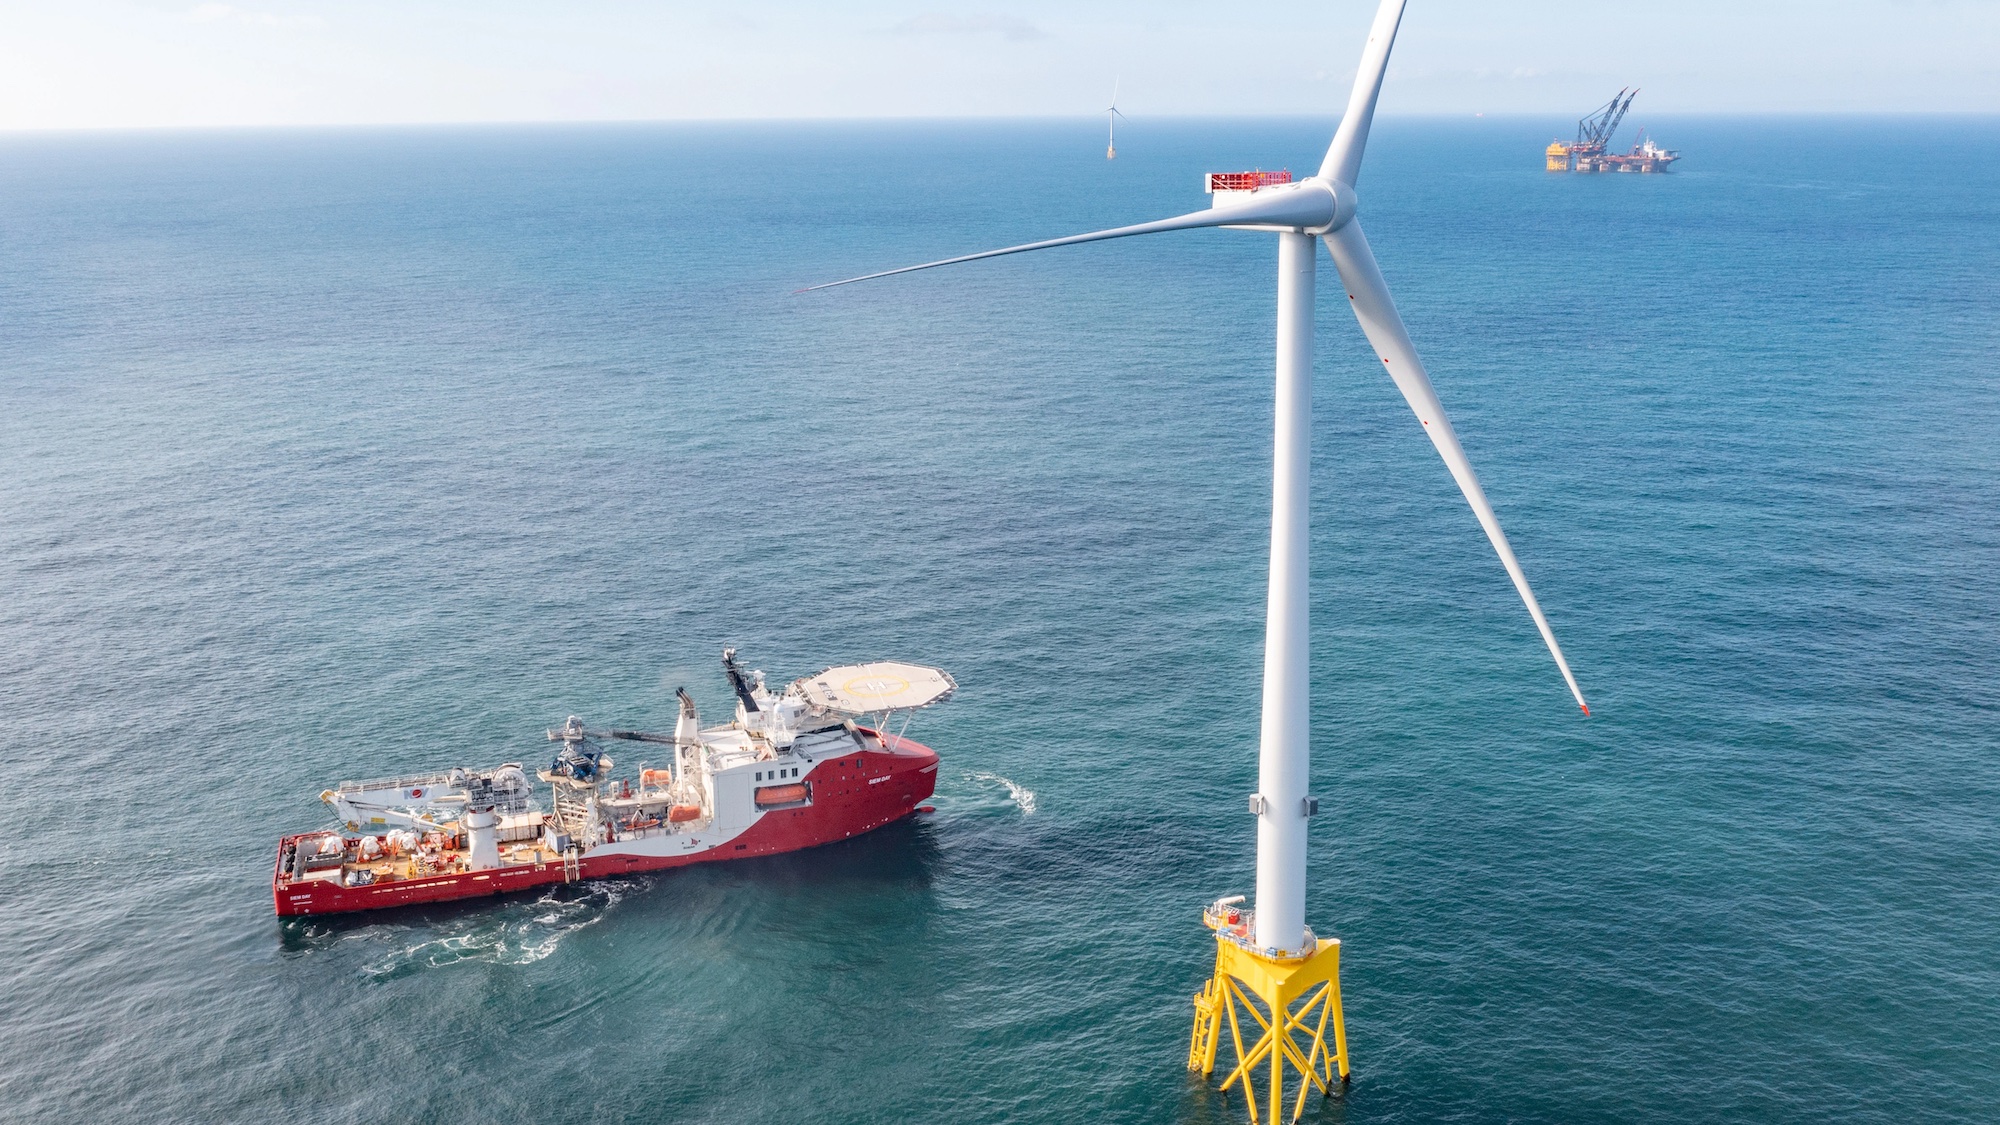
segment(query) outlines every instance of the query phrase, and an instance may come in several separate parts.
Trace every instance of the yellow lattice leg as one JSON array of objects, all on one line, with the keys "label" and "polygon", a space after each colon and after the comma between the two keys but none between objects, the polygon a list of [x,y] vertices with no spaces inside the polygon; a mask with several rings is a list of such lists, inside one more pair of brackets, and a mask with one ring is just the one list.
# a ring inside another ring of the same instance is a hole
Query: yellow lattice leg
[{"label": "yellow lattice leg", "polygon": [[1326,1048],[1325,1031],[1330,1015],[1336,1008],[1336,993],[1330,981],[1315,997],[1315,1002],[1320,1003],[1319,1021],[1314,1036],[1314,1053],[1309,1060],[1316,1081],[1325,1096],[1331,1096],[1330,1084],[1333,1080],[1333,1053]]},{"label": "yellow lattice leg", "polygon": [[[1258,1119],[1255,1092],[1249,1080],[1249,1068],[1252,1060],[1246,1055],[1237,1018],[1235,988],[1233,983],[1223,978],[1224,984],[1228,991],[1224,996],[1238,1064],[1229,1078],[1224,1081],[1222,1088],[1226,1090],[1231,1081],[1239,1077],[1243,1078],[1251,1123],[1255,1125]],[[1256,1014],[1253,1007],[1250,1014]]]},{"label": "yellow lattice leg", "polygon": [[1318,1066],[1318,1059],[1327,1053],[1323,1035],[1326,1018],[1326,1009],[1322,1003],[1328,993],[1322,986],[1306,1002],[1290,1020],[1286,1037],[1289,1045],[1291,1028],[1306,1029],[1306,1023],[1316,1006],[1320,1008],[1320,1024],[1313,1030],[1310,1049],[1302,1058],[1293,1046],[1293,1057],[1302,1077],[1310,1080],[1301,1082],[1292,1117],[1296,1122],[1302,1113],[1309,1090],[1316,1088],[1325,1096],[1330,1096],[1331,1091],[1327,1083],[1321,1076]]},{"label": "yellow lattice leg", "polygon": [[1285,1009],[1280,1005],[1272,1008],[1272,1025],[1266,1036],[1272,1040],[1270,1084],[1270,1105],[1269,1120],[1274,1123],[1280,1120],[1283,1091],[1283,1065],[1286,1057],[1280,1047],[1289,1041],[1289,1034],[1281,1035],[1280,1031],[1284,1028]]},{"label": "yellow lattice leg", "polygon": [[[1328,982],[1330,992],[1329,1001],[1334,1031],[1335,1047],[1339,1081],[1344,1084],[1349,1081],[1350,1074],[1349,1055],[1345,1037],[1343,1013],[1337,969]],[[1329,1081],[1334,1076],[1330,1072]]]}]

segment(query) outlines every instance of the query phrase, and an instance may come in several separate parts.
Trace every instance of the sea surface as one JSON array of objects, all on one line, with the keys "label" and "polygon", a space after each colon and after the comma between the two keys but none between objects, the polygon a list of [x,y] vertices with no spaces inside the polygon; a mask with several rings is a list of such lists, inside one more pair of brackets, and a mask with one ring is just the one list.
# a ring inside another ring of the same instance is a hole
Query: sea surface
[{"label": "sea surface", "polygon": [[[0,136],[0,715],[12,746],[0,815],[0,1120],[31,1122],[1240,1122],[1244,1106],[1182,1070],[1193,995],[1213,962],[1200,905],[1249,889],[1269,483],[1275,247],[1268,235],[1212,230],[1074,248],[799,296],[798,287],[890,266],[1199,209],[1203,171],[1317,166],[1331,119],[1132,121],[1109,163],[1094,121],[194,132]],[[1474,520],[1321,268],[1314,434],[1314,822],[1308,921],[1341,939],[1354,1084],[1307,1114],[1315,1122],[1995,1121],[2000,1106],[2000,119],[1655,120],[1683,161],[1663,177],[1546,175],[1540,150],[1566,120],[1381,121],[1360,180],[1364,221],[1415,338],[1594,708],[1580,716]],[[714,720],[729,714],[717,653],[730,643],[779,682],[839,661],[886,657],[943,665],[962,691],[910,729],[945,755],[935,814],[816,851],[453,906],[281,924],[268,888],[277,835],[329,822],[315,794],[332,782],[459,763],[538,762],[561,720],[664,726],[685,684]]]}]

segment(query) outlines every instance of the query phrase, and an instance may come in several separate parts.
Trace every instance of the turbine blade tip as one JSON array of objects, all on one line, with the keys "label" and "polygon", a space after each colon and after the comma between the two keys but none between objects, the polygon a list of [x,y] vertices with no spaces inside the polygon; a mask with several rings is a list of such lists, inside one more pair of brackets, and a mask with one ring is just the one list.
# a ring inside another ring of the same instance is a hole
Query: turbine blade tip
[{"label": "turbine blade tip", "polygon": [[1579,703],[1583,714],[1586,718],[1590,717],[1591,713],[1587,704]]}]

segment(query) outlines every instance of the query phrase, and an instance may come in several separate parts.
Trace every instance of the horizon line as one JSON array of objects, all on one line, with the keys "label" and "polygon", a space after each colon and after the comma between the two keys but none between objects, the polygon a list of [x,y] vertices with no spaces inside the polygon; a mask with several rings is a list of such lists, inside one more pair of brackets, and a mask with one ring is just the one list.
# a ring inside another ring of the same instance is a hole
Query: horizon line
[{"label": "horizon line", "polygon": [[[819,116],[783,117],[753,116],[594,118],[450,119],[403,121],[366,121],[182,124],[38,125],[0,126],[0,137],[125,133],[323,131],[378,129],[607,127],[630,126],[792,125],[1064,123],[1100,123],[1101,111],[1070,114],[1006,114]],[[2000,118],[2000,110],[1820,110],[1778,109],[1770,110],[1680,111],[1648,112],[1654,119],[1866,118],[1883,119],[1947,118],[1956,119]],[[1137,115],[1139,121],[1213,121],[1338,119],[1338,107],[1322,111],[1290,111],[1263,113],[1174,113]],[[1377,120],[1572,120],[1570,113],[1522,111],[1466,111],[1383,113]]]}]

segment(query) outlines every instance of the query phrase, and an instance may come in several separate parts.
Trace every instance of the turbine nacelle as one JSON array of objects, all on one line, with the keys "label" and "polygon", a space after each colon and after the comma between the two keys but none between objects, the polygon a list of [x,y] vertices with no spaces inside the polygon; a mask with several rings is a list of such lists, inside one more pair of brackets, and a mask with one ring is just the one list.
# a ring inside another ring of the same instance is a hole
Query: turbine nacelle
[{"label": "turbine nacelle", "polygon": [[[1229,229],[1238,229],[1323,235],[1345,226],[1356,214],[1358,203],[1354,189],[1349,185],[1314,176],[1298,182],[1260,187],[1248,192],[1217,192],[1209,213],[1229,220],[1216,224]],[[1243,209],[1256,207],[1254,214]]]}]

